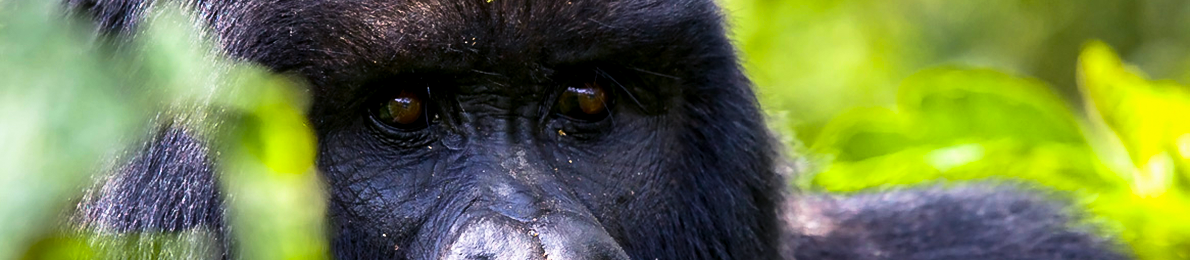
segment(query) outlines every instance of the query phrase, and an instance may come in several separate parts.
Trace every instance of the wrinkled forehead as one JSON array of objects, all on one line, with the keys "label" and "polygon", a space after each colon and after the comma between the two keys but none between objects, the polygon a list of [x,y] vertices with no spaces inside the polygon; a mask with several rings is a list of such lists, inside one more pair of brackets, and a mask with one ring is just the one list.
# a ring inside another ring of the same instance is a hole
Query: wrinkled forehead
[{"label": "wrinkled forehead", "polygon": [[197,4],[219,32],[224,46],[234,54],[282,70],[313,66],[325,68],[338,68],[364,65],[398,70],[405,68],[464,70],[480,66],[498,67],[509,64],[560,64],[583,61],[626,52],[645,53],[696,41],[700,33],[715,33],[690,27],[718,26],[716,10],[710,0],[369,0],[230,1],[223,3],[212,0]]}]

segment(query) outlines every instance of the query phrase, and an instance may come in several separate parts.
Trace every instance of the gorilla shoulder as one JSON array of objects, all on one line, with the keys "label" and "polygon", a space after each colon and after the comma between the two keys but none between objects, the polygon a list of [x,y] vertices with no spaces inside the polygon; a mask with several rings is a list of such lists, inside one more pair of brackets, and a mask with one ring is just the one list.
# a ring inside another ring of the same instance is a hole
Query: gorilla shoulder
[{"label": "gorilla shoulder", "polygon": [[1078,259],[1089,260],[1130,259],[1121,253],[1124,247],[1093,235],[1093,227],[1076,224],[1082,216],[1063,203],[1045,197],[1041,192],[1012,186],[970,184],[953,188],[932,187],[876,193],[867,193],[849,196],[807,195],[786,202],[791,210],[785,220],[790,228],[787,239],[793,247],[787,248],[795,259],[895,259],[918,260],[949,259],[1030,259],[1043,260]]}]

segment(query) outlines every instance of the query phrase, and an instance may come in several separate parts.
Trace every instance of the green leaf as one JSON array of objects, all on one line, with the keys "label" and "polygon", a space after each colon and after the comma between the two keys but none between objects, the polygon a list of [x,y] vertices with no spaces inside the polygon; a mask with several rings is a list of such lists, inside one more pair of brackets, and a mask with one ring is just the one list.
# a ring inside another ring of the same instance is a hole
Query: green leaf
[{"label": "green leaf", "polygon": [[1059,142],[1066,143],[1081,143],[1085,142],[1072,113],[1056,95],[1050,92],[1048,86],[1037,80],[1019,78],[991,70],[968,70],[942,68],[923,71],[907,78],[898,92],[898,109],[916,119],[922,126],[923,136],[928,136],[931,142],[942,144],[967,142],[975,140],[1010,138],[1031,143]]},{"label": "green leaf", "polygon": [[[1160,195],[1180,180],[1185,183],[1190,175],[1190,152],[1190,120],[1186,120],[1190,112],[1190,94],[1185,87],[1169,81],[1149,81],[1143,73],[1124,64],[1106,44],[1096,41],[1087,44],[1080,56],[1078,70],[1079,87],[1087,101],[1090,114],[1115,132],[1127,150],[1130,159],[1138,169],[1132,173],[1133,185],[1136,193],[1144,195]],[[1177,176],[1177,171],[1183,175]]]},{"label": "green leaf", "polygon": [[875,108],[858,108],[842,114],[829,122],[811,150],[818,153],[832,155],[834,160],[824,170],[813,177],[812,183],[831,191],[851,191],[880,186],[913,184],[930,181],[977,180],[991,178],[1010,178],[1031,180],[1059,190],[1073,191],[1082,189],[1113,190],[1127,183],[1100,163],[1086,141],[1073,114],[1045,85],[1037,81],[1015,77],[995,71],[948,68],[939,68],[920,72],[906,79],[899,92],[897,109]]},{"label": "green leaf", "polygon": [[837,161],[858,161],[892,153],[905,149],[912,145],[918,137],[914,134],[909,121],[899,114],[890,109],[877,107],[856,108],[841,114],[833,119],[824,128],[811,150],[818,153],[835,155]]}]

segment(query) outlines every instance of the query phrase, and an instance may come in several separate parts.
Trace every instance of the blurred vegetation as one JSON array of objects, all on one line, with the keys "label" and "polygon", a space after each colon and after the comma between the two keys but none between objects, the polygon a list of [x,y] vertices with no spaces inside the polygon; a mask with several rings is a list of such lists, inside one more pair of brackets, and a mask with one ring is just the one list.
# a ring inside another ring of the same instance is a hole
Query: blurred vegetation
[{"label": "blurred vegetation", "polygon": [[[220,247],[213,238],[225,234],[239,238],[233,248],[247,259],[324,259],[329,255],[324,227],[325,195],[314,169],[314,137],[304,118],[304,99],[297,90],[298,82],[267,73],[264,69],[223,59],[191,24],[196,24],[170,6],[158,5],[141,34],[117,47],[97,36],[85,22],[65,18],[59,1],[27,0],[0,0],[0,127],[0,227],[0,259],[207,259]],[[177,232],[118,233],[101,230],[61,229],[82,191],[126,156],[123,151],[137,148],[161,122],[154,118],[181,118],[179,126],[195,134],[218,153],[221,186],[229,204],[229,218],[235,228],[229,230],[188,230]]]},{"label": "blurred vegetation", "polygon": [[[1190,8],[1190,2],[1175,0],[1112,1],[1108,0],[892,1],[723,0],[750,76],[754,79],[773,126],[805,166],[797,184],[802,189],[842,192],[942,181],[995,179],[1027,181],[1069,194],[1094,215],[1093,222],[1105,226],[1104,235],[1121,237],[1143,260],[1190,259],[1190,119]],[[302,114],[304,99],[293,90],[301,83],[220,58],[181,15],[167,8],[158,11],[144,33],[131,41],[135,48],[110,48],[81,25],[59,15],[57,1],[0,0],[0,233],[0,259],[125,258],[171,259],[201,258],[212,250],[217,230],[124,234],[56,229],[94,175],[111,168],[123,151],[138,146],[159,116],[189,118],[184,124],[219,151],[223,188],[228,193],[237,251],[251,259],[323,259],[327,252],[322,215],[325,202],[313,168],[314,142]]]},{"label": "blurred vegetation", "polygon": [[868,0],[815,1],[809,0],[723,0],[747,69],[757,87],[773,128],[780,133],[803,167],[795,185],[802,189],[847,192],[959,180],[998,180],[1029,183],[1063,192],[1092,213],[1091,222],[1104,226],[1103,234],[1122,238],[1141,259],[1190,259],[1190,87],[1190,2],[1178,0],[1034,0],[976,1],[918,0],[892,1]]}]

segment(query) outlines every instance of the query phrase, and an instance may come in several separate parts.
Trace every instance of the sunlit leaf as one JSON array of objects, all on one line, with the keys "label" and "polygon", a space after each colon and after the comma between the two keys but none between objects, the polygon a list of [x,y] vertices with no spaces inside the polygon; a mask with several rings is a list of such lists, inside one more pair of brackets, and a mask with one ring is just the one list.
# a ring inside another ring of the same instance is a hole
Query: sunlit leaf
[{"label": "sunlit leaf", "polygon": [[1096,41],[1087,44],[1080,56],[1078,70],[1079,85],[1093,119],[1113,131],[1116,135],[1110,138],[1121,140],[1134,167],[1121,174],[1130,177],[1129,192],[1103,197],[1091,204],[1092,211],[1119,221],[1123,236],[1143,259],[1190,259],[1190,216],[1190,191],[1186,190],[1189,181],[1186,142],[1190,127],[1190,120],[1186,120],[1186,115],[1190,115],[1190,94],[1185,87],[1169,81],[1151,81],[1140,71],[1126,64],[1104,43]]},{"label": "sunlit leaf", "polygon": [[[325,259],[330,256],[325,225],[326,196],[314,165],[316,149],[315,137],[305,117],[306,101],[297,89],[299,82],[269,73],[258,67],[229,61],[218,55],[184,17],[178,9],[166,8],[156,14],[160,19],[149,24],[146,52],[162,52],[157,59],[150,59],[150,65],[166,72],[156,73],[156,80],[170,86],[174,99],[183,104],[196,104],[195,109],[220,111],[191,124],[213,134],[209,136],[220,147],[221,181],[227,193],[231,223],[236,236],[238,255],[246,259]],[[180,65],[173,64],[206,60],[210,64]]]},{"label": "sunlit leaf", "polygon": [[192,260],[209,259],[217,255],[222,245],[215,241],[216,236],[213,232],[196,229],[178,232],[132,232],[120,234],[76,232],[65,232],[43,238],[33,245],[21,259],[26,260],[93,259],[142,259],[146,260],[167,259]]},{"label": "sunlit leaf", "polygon": [[101,174],[120,162],[110,162],[157,126],[147,126],[148,117],[176,117],[181,127],[190,129],[212,147],[218,159],[234,237],[236,254],[246,259],[325,259],[329,255],[324,215],[326,197],[313,166],[316,149],[313,134],[303,114],[307,106],[295,81],[271,74],[258,67],[227,60],[199,32],[198,23],[173,6],[158,5],[143,23],[144,31],[127,40],[118,55],[105,48],[90,29],[72,27],[62,15],[58,1],[13,0],[0,2],[0,121],[0,189],[0,260],[21,256],[27,259],[209,259],[218,253],[210,232],[199,229],[175,232],[138,231],[74,230],[57,226],[66,222],[59,219],[92,174]]},{"label": "sunlit leaf", "polygon": [[912,125],[900,114],[886,108],[873,107],[869,108],[857,108],[842,114],[831,121],[824,129],[811,149],[815,152],[835,155],[835,160],[842,161],[858,161],[899,151],[912,145],[919,136],[911,129]]},{"label": "sunlit leaf", "polygon": [[849,191],[871,187],[937,181],[974,180],[999,177],[1032,180],[1062,190],[1074,190],[1086,188],[1108,189],[1125,182],[1096,162],[1095,155],[1085,142],[1079,126],[1070,110],[1041,82],[1014,77],[994,71],[947,68],[925,70],[907,79],[902,85],[897,109],[861,108],[842,114],[831,121],[819,136],[811,151],[833,155],[834,161],[814,177],[814,183],[830,190]]},{"label": "sunlit leaf", "polygon": [[1190,170],[1185,169],[1175,170],[1175,164],[1187,167],[1188,156],[1184,151],[1186,137],[1190,132],[1190,120],[1185,119],[1190,113],[1190,93],[1185,86],[1181,86],[1169,81],[1149,81],[1144,74],[1124,64],[1107,45],[1100,42],[1091,42],[1083,51],[1079,61],[1079,81],[1082,92],[1088,101],[1088,109],[1095,118],[1100,120],[1116,133],[1125,146],[1133,163],[1140,170],[1134,171],[1134,186],[1139,194],[1158,195],[1174,184],[1175,172],[1182,172],[1181,179],[1186,180]]},{"label": "sunlit leaf", "polygon": [[125,81],[109,75],[120,65],[95,54],[97,48],[82,30],[72,27],[57,13],[58,1],[0,1],[0,259],[13,259],[39,237],[50,232],[46,227],[55,224],[60,211],[68,208],[71,197],[78,196],[90,175],[107,166],[103,159],[112,157],[114,152],[124,149],[135,136],[129,136],[146,117],[139,110],[145,96],[138,91],[116,92]]},{"label": "sunlit leaf", "polygon": [[923,71],[906,79],[898,93],[898,109],[920,121],[923,133],[931,142],[945,144],[949,142],[965,142],[973,140],[1007,138],[1036,143],[1052,142],[1075,143],[1085,142],[1071,112],[1057,96],[1050,92],[1049,87],[1039,81],[1014,77],[1003,73],[987,70],[966,70],[942,68]]},{"label": "sunlit leaf", "polygon": [[239,239],[245,247],[240,253],[248,259],[326,259],[329,255],[329,248],[326,240],[325,221],[326,196],[314,164],[316,142],[306,120],[300,96],[290,88],[293,84],[286,79],[260,73],[246,73],[244,82],[256,89],[253,100],[246,103],[235,129],[230,132],[226,140],[238,140],[226,150],[223,184],[233,195],[231,210]]}]

